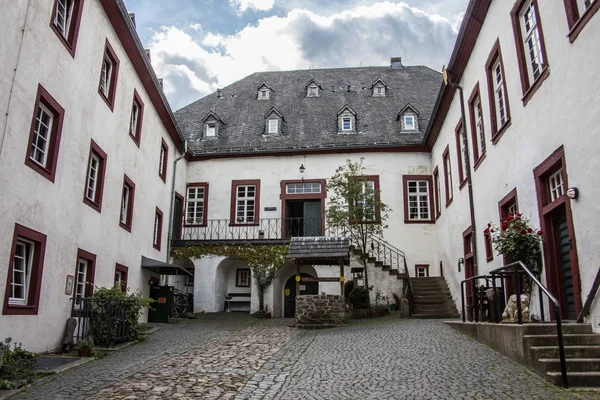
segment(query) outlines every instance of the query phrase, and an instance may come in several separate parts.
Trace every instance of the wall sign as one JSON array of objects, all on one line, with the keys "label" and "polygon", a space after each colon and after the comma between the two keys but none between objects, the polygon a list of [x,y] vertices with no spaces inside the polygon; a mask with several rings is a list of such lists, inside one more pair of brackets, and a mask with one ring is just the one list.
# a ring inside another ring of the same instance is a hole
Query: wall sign
[{"label": "wall sign", "polygon": [[277,207],[264,207],[264,211],[277,211]]}]

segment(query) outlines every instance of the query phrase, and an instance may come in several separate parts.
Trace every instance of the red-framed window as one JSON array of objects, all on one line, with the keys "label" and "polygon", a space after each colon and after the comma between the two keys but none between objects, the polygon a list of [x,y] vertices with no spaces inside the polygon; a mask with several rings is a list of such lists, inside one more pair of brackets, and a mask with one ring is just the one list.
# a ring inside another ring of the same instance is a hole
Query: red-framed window
[{"label": "red-framed window", "polygon": [[511,11],[511,17],[513,26],[517,56],[523,94],[523,104],[526,105],[528,101],[548,75],[549,73],[542,26],[542,22],[540,17],[537,0],[520,0],[515,5]]},{"label": "red-framed window", "polygon": [[489,55],[485,66],[487,78],[491,123],[491,139],[495,144],[510,125],[510,110],[505,73],[499,39],[495,43]]},{"label": "red-framed window", "polygon": [[465,132],[461,119],[458,123],[455,129],[455,133],[457,153],[458,168],[459,184],[459,189],[463,188],[467,182],[467,172],[468,174],[467,165],[467,145],[466,140],[462,140],[466,137]]},{"label": "red-framed window", "polygon": [[54,182],[56,172],[64,115],[64,110],[52,96],[39,84],[38,88],[33,114],[26,156],[25,160],[25,164],[52,182]]},{"label": "red-framed window", "polygon": [[88,159],[87,170],[85,184],[83,202],[99,212],[101,212],[105,174],[107,156],[105,152],[98,146],[94,140],[91,140],[90,149]]},{"label": "red-framed window", "polygon": [[429,277],[429,264],[415,264],[415,277]]},{"label": "red-framed window", "polygon": [[473,165],[475,171],[486,156],[486,147],[485,130],[484,117],[479,86],[478,82],[473,89],[468,101],[468,104],[470,116],[471,134],[473,154]]},{"label": "red-framed window", "polygon": [[161,251],[162,233],[163,217],[163,213],[157,206],[156,208],[154,221],[153,232],[153,247],[158,250]]},{"label": "red-framed window", "polygon": [[438,166],[436,166],[433,171],[434,192],[435,202],[435,219],[439,218],[441,214],[441,189]]},{"label": "red-framed window", "polygon": [[379,175],[366,175],[364,176],[356,176],[348,178],[358,182],[359,186],[350,190],[351,194],[356,194],[356,198],[350,200],[351,219],[357,221],[362,219],[362,222],[381,223],[380,193],[381,193]]},{"label": "red-framed window", "polygon": [[124,180],[122,190],[121,202],[120,211],[120,218],[119,222],[120,226],[129,232],[131,232],[132,225],[134,204],[135,190],[135,185],[133,181],[126,175],[124,175]]},{"label": "red-framed window", "polygon": [[162,139],[159,160],[159,167],[158,171],[159,173],[159,177],[164,181],[162,182],[166,182],[167,169],[168,165],[168,156],[169,148],[167,144],[164,139]]},{"label": "red-framed window", "polygon": [[74,278],[74,285],[73,296],[76,300],[76,306],[77,304],[77,300],[89,297],[93,294],[94,286],[95,273],[96,259],[96,255],[81,249],[78,249],[77,256],[77,260]]},{"label": "red-framed window", "polygon": [[567,17],[568,26],[570,30],[568,36],[571,43],[574,42],[585,26],[600,8],[600,1],[596,0],[564,0]]},{"label": "red-framed window", "polygon": [[114,281],[115,285],[120,285],[124,292],[128,291],[127,290],[128,274],[128,267],[118,263],[116,263],[115,268],[115,272]]},{"label": "red-framed window", "polygon": [[404,223],[431,223],[435,221],[433,213],[434,209],[432,176],[427,175],[403,175],[404,203]]},{"label": "red-framed window", "polygon": [[510,215],[515,215],[519,212],[518,203],[517,191],[516,188],[509,192],[506,196],[501,199],[498,203],[499,216],[501,221],[505,219]]},{"label": "red-framed window", "polygon": [[209,184],[205,182],[197,182],[193,183],[187,183],[186,196],[185,225],[202,226],[206,226],[207,224]]},{"label": "red-framed window", "polygon": [[130,117],[129,134],[132,139],[138,148],[140,146],[141,138],[144,104],[136,90],[134,89],[133,97],[132,106]]},{"label": "red-framed window", "polygon": [[442,156],[443,158],[444,176],[446,207],[448,207],[452,201],[453,197],[453,189],[452,174],[451,161],[449,151],[449,146],[446,146]]},{"label": "red-framed window", "polygon": [[230,225],[259,225],[260,196],[260,180],[232,180],[230,218]]},{"label": "red-framed window", "polygon": [[46,235],[20,225],[15,224],[11,249],[3,309],[2,315],[37,315],[39,305],[44,263],[46,240]]},{"label": "red-framed window", "polygon": [[248,268],[245,268],[241,269],[237,269],[236,272],[236,287],[250,287],[251,283],[251,270]]},{"label": "red-framed window", "polygon": [[83,8],[84,0],[55,0],[51,17],[50,26],[70,54],[74,58]]},{"label": "red-framed window", "polygon": [[119,60],[115,53],[107,38],[105,45],[100,72],[100,78],[98,90],[101,97],[112,111],[114,108],[114,103],[116,92],[117,81],[119,69]]}]

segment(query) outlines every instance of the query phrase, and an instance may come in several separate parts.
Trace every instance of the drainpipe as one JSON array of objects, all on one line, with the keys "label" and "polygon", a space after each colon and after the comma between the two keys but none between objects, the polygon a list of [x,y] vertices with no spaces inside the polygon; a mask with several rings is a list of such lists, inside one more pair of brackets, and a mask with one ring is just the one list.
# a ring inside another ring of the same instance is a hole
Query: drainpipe
[{"label": "drainpipe", "polygon": [[21,36],[17,58],[16,64],[13,70],[13,74],[10,88],[8,96],[7,108],[5,112],[4,118],[4,122],[2,130],[2,135],[0,138],[0,157],[1,155],[4,141],[7,129],[8,123],[9,114],[13,91],[17,72],[22,50],[25,32],[30,5],[30,0],[27,3],[25,15],[21,31]]},{"label": "drainpipe", "polygon": [[184,140],[183,153],[180,157],[176,158],[173,162],[173,171],[171,192],[170,205],[169,223],[168,230],[166,262],[168,263],[170,258],[170,253],[172,246],[172,232],[173,222],[174,208],[175,190],[176,174],[177,164],[180,160],[184,158],[187,151],[187,141]]},{"label": "drainpipe", "polygon": [[473,195],[473,191],[471,174],[470,157],[467,136],[467,130],[463,88],[459,85],[450,81],[447,71],[444,66],[443,72],[445,84],[458,89],[460,96],[461,122],[463,129],[462,141],[465,149],[465,164],[468,192],[470,215],[470,221],[472,229],[472,234],[471,238],[472,242],[473,264],[473,276],[478,275],[477,239],[477,232],[475,218],[475,213]]}]

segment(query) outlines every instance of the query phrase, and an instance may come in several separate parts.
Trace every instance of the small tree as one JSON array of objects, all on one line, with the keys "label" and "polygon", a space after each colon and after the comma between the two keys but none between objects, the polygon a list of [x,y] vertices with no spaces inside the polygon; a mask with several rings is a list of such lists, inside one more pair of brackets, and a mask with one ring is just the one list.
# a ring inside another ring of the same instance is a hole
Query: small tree
[{"label": "small tree", "polygon": [[329,179],[327,187],[329,200],[327,212],[327,219],[329,228],[344,235],[348,235],[352,244],[358,246],[361,252],[361,258],[364,268],[365,287],[369,287],[367,268],[367,246],[371,237],[375,235],[382,235],[383,231],[388,226],[383,223],[388,219],[389,207],[381,201],[380,190],[374,186],[374,181],[370,180],[361,158],[357,163],[347,159],[345,164],[337,168],[334,176]]}]

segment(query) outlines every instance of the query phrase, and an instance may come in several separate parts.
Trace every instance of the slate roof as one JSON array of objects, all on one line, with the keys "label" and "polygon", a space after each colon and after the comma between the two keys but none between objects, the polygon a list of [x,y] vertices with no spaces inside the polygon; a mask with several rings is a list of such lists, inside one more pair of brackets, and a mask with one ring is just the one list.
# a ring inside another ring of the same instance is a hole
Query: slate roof
[{"label": "slate roof", "polygon": [[[371,67],[266,72],[255,73],[222,89],[220,98],[215,92],[177,111],[175,116],[188,142],[189,150],[195,155],[217,155],[286,152],[332,149],[384,147],[422,144],[442,81],[442,74],[423,66],[408,66],[403,68]],[[419,112],[419,132],[401,132],[398,114],[409,103]],[[337,112],[346,105],[355,111],[357,134],[338,134]],[[284,133],[277,135],[265,135],[265,115],[274,106],[282,115],[288,125]],[[211,111],[224,122],[217,139],[202,140],[203,130],[203,118]],[[372,84],[378,79],[383,80],[388,86],[385,97],[372,97]],[[318,81],[322,87],[319,97],[306,97],[306,85],[312,79]],[[268,100],[257,100],[257,88],[264,82],[273,90]]]},{"label": "slate roof", "polygon": [[341,258],[348,266],[349,252],[349,239],[345,237],[293,237],[291,240],[288,253],[288,258],[294,258],[303,260],[320,261],[326,263],[337,263]]}]

